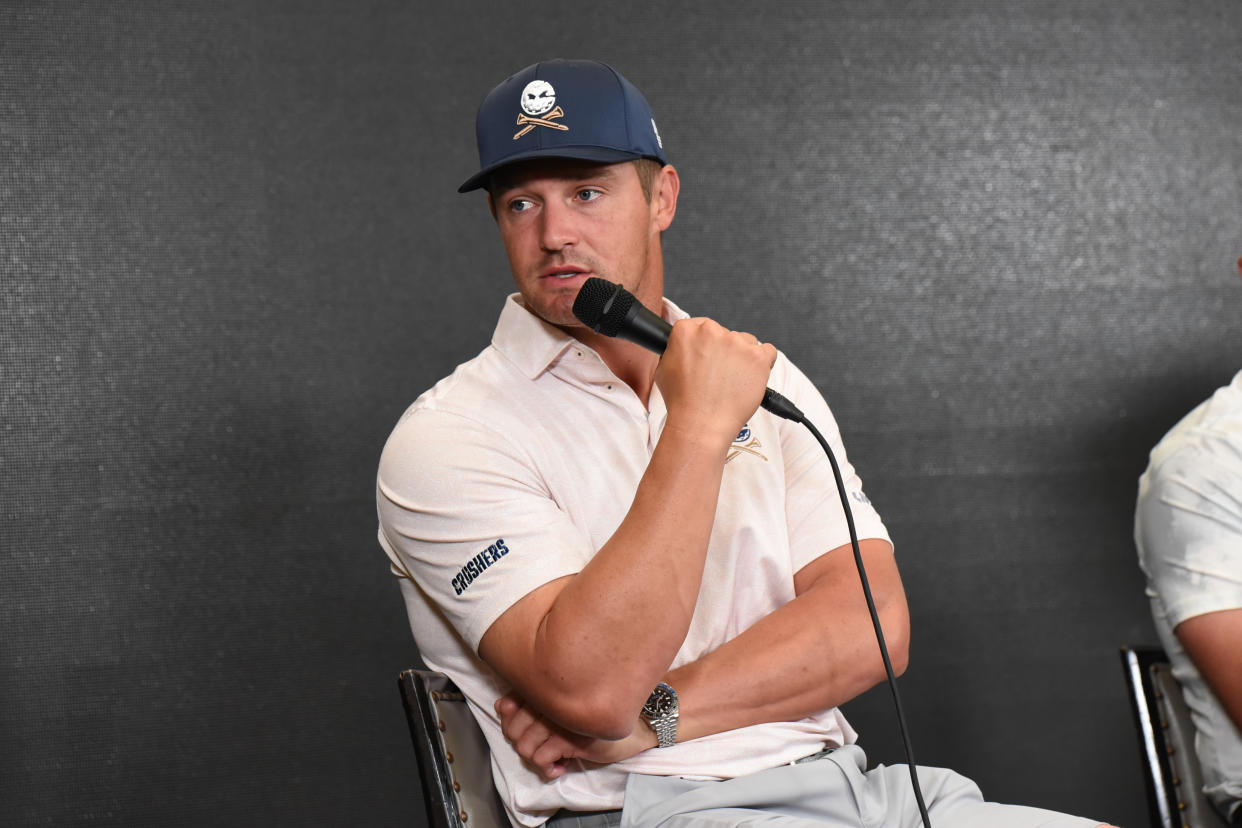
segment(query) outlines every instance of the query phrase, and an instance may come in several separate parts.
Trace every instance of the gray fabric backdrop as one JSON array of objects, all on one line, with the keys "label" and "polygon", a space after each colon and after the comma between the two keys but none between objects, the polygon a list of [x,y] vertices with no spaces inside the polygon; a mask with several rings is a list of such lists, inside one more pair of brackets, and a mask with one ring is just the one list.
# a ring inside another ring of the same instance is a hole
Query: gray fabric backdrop
[{"label": "gray fabric backdrop", "polygon": [[[973,775],[992,798],[1068,809],[1135,826],[1146,823],[1141,775],[1116,652],[1120,643],[1153,641],[1131,543],[1132,496],[1148,449],[1176,419],[1241,367],[1242,287],[1234,262],[1242,251],[1242,5],[1236,2],[902,2],[434,4],[341,0],[215,3],[132,1],[109,3],[0,5],[0,624],[0,821],[6,824],[241,825],[420,824],[418,783],[393,678],[417,659],[396,588],[374,539],[373,468],[391,424],[416,394],[486,344],[509,279],[482,197],[453,192],[474,167],[473,109],[493,83],[537,58],[594,56],[614,64],[648,94],[684,189],[668,241],[669,294],[686,308],[777,343],[804,367],[835,407],[851,453],[896,539],[914,618],[913,664],[902,684],[919,759]],[[887,696],[879,689],[848,706],[874,761],[901,761]]]}]

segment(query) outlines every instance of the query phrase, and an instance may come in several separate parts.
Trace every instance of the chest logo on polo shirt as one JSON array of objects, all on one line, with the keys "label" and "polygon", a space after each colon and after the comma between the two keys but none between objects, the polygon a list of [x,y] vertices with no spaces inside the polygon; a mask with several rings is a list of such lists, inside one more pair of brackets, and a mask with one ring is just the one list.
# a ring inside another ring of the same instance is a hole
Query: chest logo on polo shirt
[{"label": "chest logo on polo shirt", "polygon": [[510,552],[502,538],[496,541],[470,559],[451,580],[455,595],[459,596],[485,571]]},{"label": "chest logo on polo shirt", "polygon": [[754,455],[767,462],[767,458],[756,449],[763,447],[758,438],[753,436],[749,424],[745,424],[733,442],[729,453],[726,458],[726,464],[743,453]]}]

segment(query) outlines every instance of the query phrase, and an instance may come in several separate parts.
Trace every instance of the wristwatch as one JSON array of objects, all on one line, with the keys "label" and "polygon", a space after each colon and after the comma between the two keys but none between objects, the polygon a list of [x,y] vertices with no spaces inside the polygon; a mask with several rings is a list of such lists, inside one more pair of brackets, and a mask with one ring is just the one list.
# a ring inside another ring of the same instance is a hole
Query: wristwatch
[{"label": "wristwatch", "polygon": [[679,701],[676,693],[669,684],[662,682],[657,685],[648,698],[641,711],[642,718],[651,726],[657,737],[659,748],[672,747],[677,742],[677,729],[679,714]]}]

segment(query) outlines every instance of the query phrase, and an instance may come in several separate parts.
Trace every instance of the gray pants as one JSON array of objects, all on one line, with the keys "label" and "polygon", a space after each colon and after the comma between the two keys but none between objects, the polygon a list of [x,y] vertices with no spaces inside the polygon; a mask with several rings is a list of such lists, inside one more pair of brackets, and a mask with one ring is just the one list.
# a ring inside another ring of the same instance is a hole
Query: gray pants
[{"label": "gray pants", "polygon": [[[917,828],[922,823],[906,766],[880,766],[866,773],[866,756],[858,746],[849,746],[827,753],[821,760],[779,767],[735,779],[713,782],[695,782],[676,777],[631,775],[627,785],[624,811],[585,815],[561,814],[547,825],[556,828],[732,828],[757,825],[790,828]],[[985,802],[974,783],[951,770],[919,767],[918,775],[933,828],[1092,828],[1101,823],[1040,809]]]}]

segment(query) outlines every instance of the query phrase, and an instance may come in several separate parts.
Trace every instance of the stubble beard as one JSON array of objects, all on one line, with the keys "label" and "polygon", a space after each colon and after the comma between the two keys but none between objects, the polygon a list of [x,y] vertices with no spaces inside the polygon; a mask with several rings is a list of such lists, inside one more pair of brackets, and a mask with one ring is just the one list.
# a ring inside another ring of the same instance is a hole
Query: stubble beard
[{"label": "stubble beard", "polygon": [[[529,310],[548,323],[566,330],[576,328],[581,329],[585,327],[573,313],[572,308],[580,288],[567,286],[550,294],[544,293],[537,304],[524,296],[524,302]],[[647,258],[644,254],[634,270],[643,275],[626,286],[625,280],[614,275],[611,268],[606,268],[599,262],[592,259],[573,260],[562,263],[584,268],[594,276],[611,282],[623,284],[628,290],[636,295],[640,295],[645,276]]]},{"label": "stubble beard", "polygon": [[572,307],[577,295],[577,290],[564,289],[556,293],[553,299],[542,307],[533,309],[539,317],[550,324],[562,328],[583,327],[581,323],[572,312]]},{"label": "stubble beard", "polygon": [[[525,299],[528,308],[546,322],[562,329],[580,328],[584,327],[574,314],[572,308],[581,286],[566,286],[557,288],[554,283],[552,292],[542,291],[534,303],[529,297]],[[611,276],[600,264],[592,259],[575,259],[559,263],[585,269],[595,277],[612,280]]]}]

